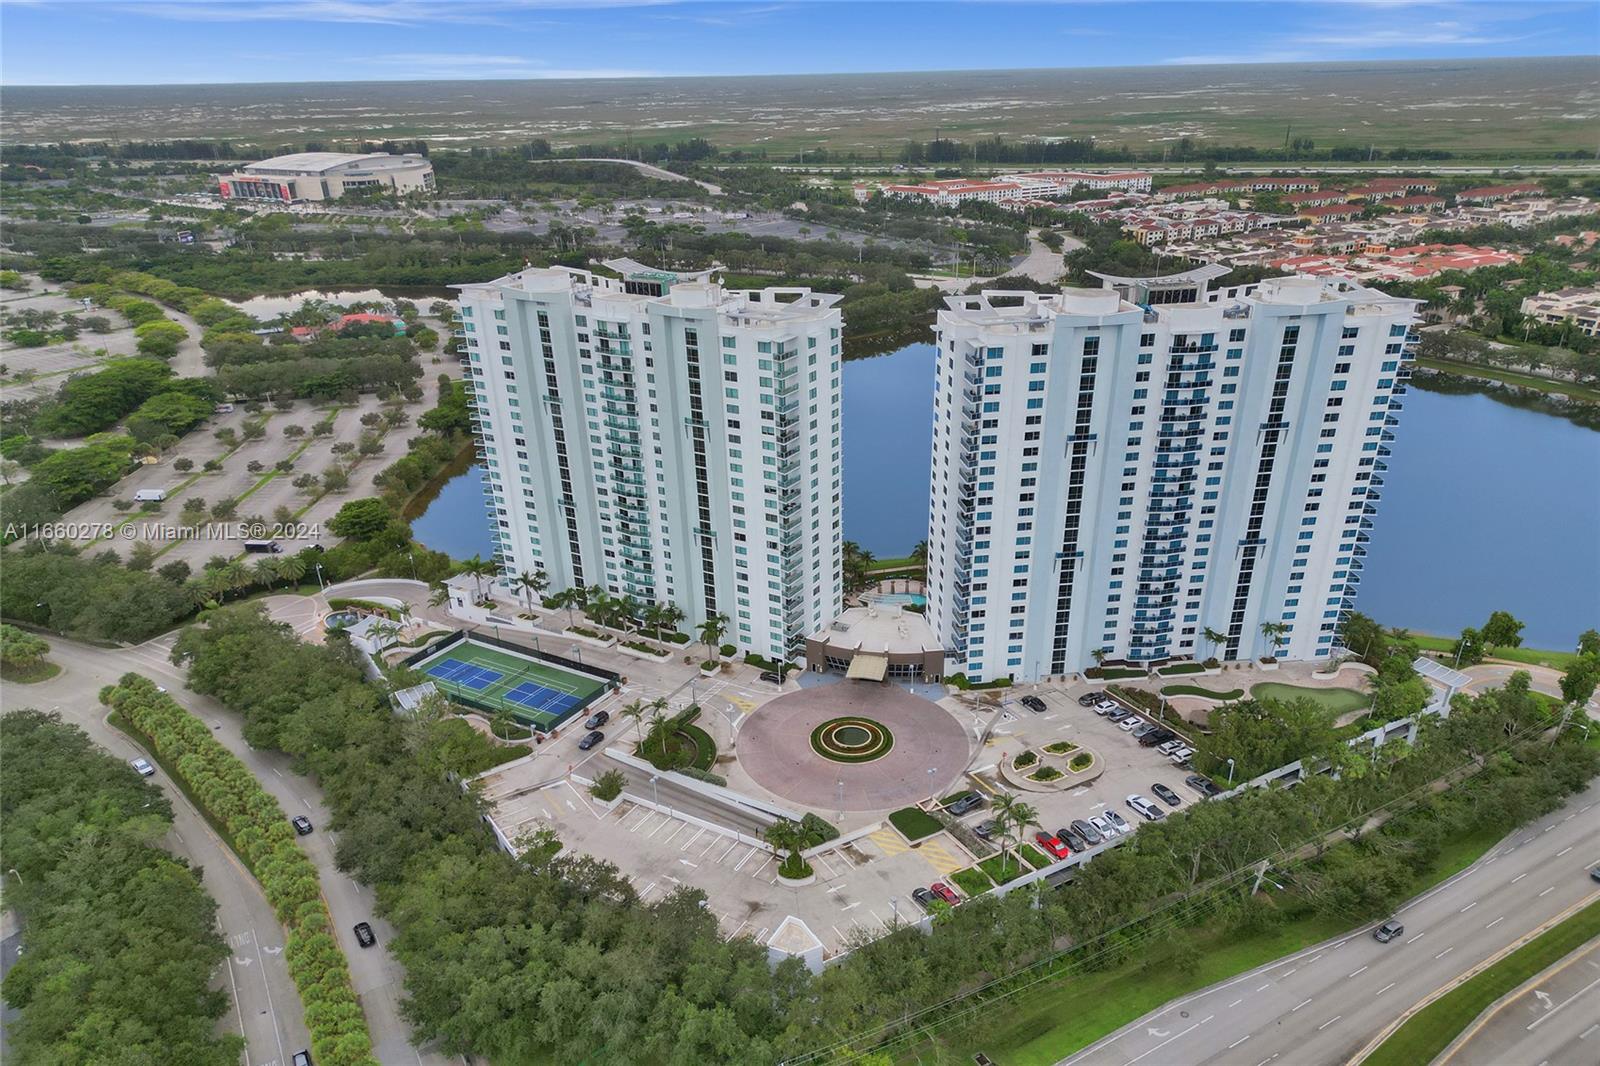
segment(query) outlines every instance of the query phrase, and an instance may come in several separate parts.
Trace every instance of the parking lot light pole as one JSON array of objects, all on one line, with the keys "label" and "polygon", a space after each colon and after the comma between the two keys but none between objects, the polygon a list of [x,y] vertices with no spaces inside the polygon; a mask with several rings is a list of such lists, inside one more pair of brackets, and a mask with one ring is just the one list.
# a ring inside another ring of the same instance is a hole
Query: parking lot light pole
[{"label": "parking lot light pole", "polygon": [[1231,788],[1233,779],[1235,766],[1235,760],[1231,757],[1227,759],[1228,771],[1228,783]]}]

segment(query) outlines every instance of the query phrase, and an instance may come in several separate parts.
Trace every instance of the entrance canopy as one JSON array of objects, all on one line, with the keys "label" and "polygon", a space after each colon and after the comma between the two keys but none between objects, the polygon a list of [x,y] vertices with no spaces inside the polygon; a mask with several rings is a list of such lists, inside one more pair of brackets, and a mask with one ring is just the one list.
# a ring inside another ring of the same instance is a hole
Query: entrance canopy
[{"label": "entrance canopy", "polygon": [[888,659],[886,655],[867,654],[858,652],[851,660],[846,677],[853,680],[869,680],[881,682],[885,680],[888,666]]}]

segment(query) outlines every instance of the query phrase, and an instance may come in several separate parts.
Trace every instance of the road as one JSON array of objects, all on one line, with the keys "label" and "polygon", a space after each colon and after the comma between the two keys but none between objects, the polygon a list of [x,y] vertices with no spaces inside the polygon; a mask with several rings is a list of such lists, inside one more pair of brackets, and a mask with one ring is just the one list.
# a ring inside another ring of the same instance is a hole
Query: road
[{"label": "road", "polygon": [[1435,1061],[1436,1066],[1500,1066],[1507,1063],[1571,1064],[1600,1062],[1600,940],[1595,940],[1542,972],[1497,1006],[1492,1006]]},{"label": "road", "polygon": [[1372,940],[1368,926],[1168,1004],[1063,1061],[1074,1066],[1118,1066],[1213,1063],[1234,1066],[1319,1066],[1345,1063],[1408,1008],[1576,905],[1600,897],[1600,887],[1588,877],[1587,868],[1600,861],[1600,844],[1594,833],[1600,782],[1595,782],[1560,809],[1516,831],[1471,866],[1403,906],[1398,913],[1406,928],[1403,938],[1384,945]]},{"label": "road", "polygon": [[[245,1066],[286,1066],[293,1054],[311,1044],[298,993],[284,961],[284,933],[254,878],[166,774],[159,771],[151,780],[162,788],[173,806],[174,821],[162,845],[200,869],[205,889],[218,903],[217,922],[232,953],[217,975],[231,997],[229,1010],[220,1023],[225,1030],[243,1035],[246,1043]],[[63,720],[82,727],[95,743],[119,758],[129,759],[145,754],[133,741],[105,721],[106,709],[97,701],[97,689],[135,666],[127,661],[103,673],[79,670],[79,647],[53,638],[53,658],[64,666],[61,674],[48,682],[11,690],[15,704],[60,713]],[[104,658],[113,654],[102,649],[84,649]]]},{"label": "road", "polygon": [[[214,735],[245,763],[289,815],[305,813],[318,829],[299,841],[317,867],[324,897],[332,915],[335,935],[348,958],[353,984],[365,1011],[376,1054],[381,1063],[442,1066],[459,1060],[413,1048],[399,1007],[404,991],[404,969],[383,946],[393,937],[393,927],[373,914],[373,894],[335,866],[333,835],[325,829],[331,818],[313,781],[294,773],[288,756],[252,748],[243,740],[241,719],[216,701],[184,689],[185,672],[168,659],[174,637],[169,635],[133,648],[105,649],[51,636],[52,658],[64,667],[59,677],[30,687],[31,705],[61,710],[63,717],[85,727],[97,741],[118,755],[130,757],[138,753],[129,740],[99,720],[105,709],[97,701],[98,689],[133,670],[167,687],[172,697],[212,727]],[[224,916],[224,925],[235,937],[254,929],[264,951],[281,947],[282,933],[255,882],[214,835],[215,853],[195,860],[206,866],[208,887],[224,908],[246,896],[266,909],[249,922]],[[308,1045],[294,985],[272,984],[270,993],[280,1016],[293,1009],[294,1048],[284,1047],[290,1053]],[[353,936],[354,923],[370,921],[380,943],[372,949],[360,949]],[[252,1052],[249,1066],[260,1066],[272,1057],[263,1053],[276,1047],[246,1033]],[[212,868],[234,867],[240,879],[225,885],[210,884]],[[181,817],[177,828],[186,842],[203,835],[204,822],[184,824]],[[281,955],[272,954],[270,964],[281,970]],[[174,807],[182,800],[174,788]],[[247,1019],[252,1006],[243,1006]],[[287,1054],[275,1061],[288,1063]]]},{"label": "road", "polygon": [[554,158],[547,160],[533,160],[529,162],[581,162],[614,163],[630,166],[651,177],[669,181],[692,182],[713,195],[723,195],[723,189],[718,185],[688,177],[645,162],[625,159],[592,157],[594,158]]}]

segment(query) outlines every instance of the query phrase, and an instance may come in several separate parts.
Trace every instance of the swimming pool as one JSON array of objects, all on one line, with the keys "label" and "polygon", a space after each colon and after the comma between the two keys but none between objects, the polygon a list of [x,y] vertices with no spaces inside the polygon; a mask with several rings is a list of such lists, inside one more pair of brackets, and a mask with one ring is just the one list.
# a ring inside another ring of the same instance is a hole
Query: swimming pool
[{"label": "swimming pool", "polygon": [[890,593],[868,595],[866,599],[874,603],[887,606],[891,605],[925,607],[927,601],[925,595],[919,594]]}]

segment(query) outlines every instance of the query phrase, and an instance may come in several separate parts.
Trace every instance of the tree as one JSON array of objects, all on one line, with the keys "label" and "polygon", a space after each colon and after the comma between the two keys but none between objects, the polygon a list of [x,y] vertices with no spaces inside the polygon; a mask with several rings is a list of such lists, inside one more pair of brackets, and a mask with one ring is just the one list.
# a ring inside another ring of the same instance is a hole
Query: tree
[{"label": "tree", "polygon": [[1517,647],[1521,645],[1521,632],[1526,625],[1508,612],[1498,610],[1491,613],[1488,621],[1480,631],[1486,650],[1498,647]]},{"label": "tree", "polygon": [[1473,665],[1481,662],[1485,653],[1485,641],[1480,630],[1470,627],[1462,629],[1461,634],[1453,644],[1451,650],[1454,666],[1459,667],[1465,665]]},{"label": "tree", "polygon": [[484,577],[494,574],[496,570],[495,565],[475,554],[462,565],[462,572],[472,577],[474,581],[477,601],[482,601],[484,597],[482,581]]},{"label": "tree", "polygon": [[778,875],[791,879],[800,879],[810,876],[813,871],[809,864],[800,854],[806,845],[808,833],[800,823],[786,818],[781,818],[766,829],[763,837],[777,851],[788,852],[787,857],[779,864]]},{"label": "tree", "polygon": [[270,556],[256,561],[252,571],[252,576],[256,582],[271,589],[279,577],[278,561]]},{"label": "tree", "polygon": [[729,619],[725,614],[717,613],[706,618],[697,628],[702,640],[706,643],[708,651],[707,661],[715,661],[719,659],[719,647],[729,625]]},{"label": "tree", "polygon": [[1564,702],[1575,707],[1580,707],[1592,697],[1600,680],[1600,653],[1591,652],[1580,656],[1569,666],[1560,680],[1560,688]]},{"label": "tree", "polygon": [[530,572],[526,570],[520,572],[515,579],[515,584],[524,592],[529,615],[533,615],[533,596],[542,594],[549,585],[550,579],[548,574],[542,567]]},{"label": "tree", "polygon": [[292,555],[286,555],[276,561],[276,570],[277,576],[284,580],[291,587],[297,585],[305,576],[310,566],[300,552]]},{"label": "tree", "polygon": [[917,542],[910,553],[910,557],[918,566],[926,566],[928,553],[928,541],[924,539]]},{"label": "tree", "polygon": [[329,523],[329,528],[335,535],[356,540],[367,540],[388,529],[393,522],[395,516],[389,505],[379,498],[372,497],[345,502]]},{"label": "tree", "polygon": [[1578,642],[1578,650],[1580,654],[1600,656],[1600,630],[1590,628],[1580,635]]},{"label": "tree", "polygon": [[1202,636],[1208,646],[1208,650],[1214,653],[1216,649],[1227,643],[1228,638],[1226,632],[1217,630],[1207,626],[1202,629]]},{"label": "tree", "polygon": [[636,736],[642,734],[643,719],[646,706],[641,700],[636,699],[621,708],[619,713],[622,717],[634,719],[636,727]]},{"label": "tree", "polygon": [[35,670],[42,662],[50,650],[50,645],[43,639],[10,624],[0,624],[0,661],[8,670],[25,673]]},{"label": "tree", "polygon": [[575,624],[574,609],[585,607],[587,600],[588,590],[581,586],[575,586],[557,592],[550,597],[552,603],[556,608],[567,610],[569,620],[569,627]]},{"label": "tree", "polygon": [[873,582],[867,573],[875,560],[872,553],[863,549],[853,541],[844,541],[842,545],[842,568],[844,589],[847,594],[860,592]]},{"label": "tree", "polygon": [[325,489],[331,492],[341,491],[349,485],[349,475],[345,468],[336,464],[328,467],[322,474],[322,483]]}]

